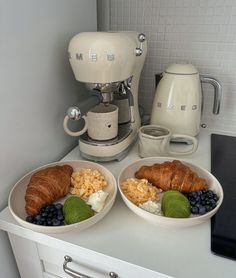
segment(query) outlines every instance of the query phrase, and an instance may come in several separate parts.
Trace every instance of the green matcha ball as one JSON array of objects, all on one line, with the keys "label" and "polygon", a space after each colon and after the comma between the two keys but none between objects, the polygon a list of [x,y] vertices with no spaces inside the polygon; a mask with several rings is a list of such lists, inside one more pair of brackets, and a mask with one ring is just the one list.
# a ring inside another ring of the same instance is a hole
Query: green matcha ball
[{"label": "green matcha ball", "polygon": [[76,196],[72,196],[72,197],[67,198],[64,204],[63,208],[63,212],[66,224],[73,224],[87,219],[94,215],[94,212],[89,205],[87,205],[85,201],[82,199]]},{"label": "green matcha ball", "polygon": [[191,207],[189,202],[187,198],[183,194],[178,191],[174,190],[170,190],[165,192],[164,193],[162,199],[162,209],[164,216],[174,218],[187,218],[190,216],[191,212]]}]

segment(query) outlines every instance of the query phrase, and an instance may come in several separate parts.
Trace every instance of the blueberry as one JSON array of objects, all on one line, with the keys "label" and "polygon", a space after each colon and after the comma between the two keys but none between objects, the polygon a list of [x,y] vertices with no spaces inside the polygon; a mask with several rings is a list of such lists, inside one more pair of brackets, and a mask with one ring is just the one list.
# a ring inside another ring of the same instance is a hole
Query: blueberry
[{"label": "blueberry", "polygon": [[199,214],[203,215],[204,214],[206,213],[206,207],[204,206],[200,206],[199,209]]},{"label": "blueberry", "polygon": [[59,214],[58,213],[57,218],[59,221],[63,221],[64,219],[64,218],[63,214]]},{"label": "blueberry", "polygon": [[42,213],[41,214],[42,217],[47,217],[48,215],[48,213],[46,212],[44,212]]},{"label": "blueberry", "polygon": [[47,216],[48,220],[49,219],[53,217],[53,215],[50,211]]},{"label": "blueberry", "polygon": [[198,196],[197,192],[193,192],[192,195],[194,198],[197,198]]},{"label": "blueberry", "polygon": [[197,191],[198,196],[201,196],[202,194],[202,190],[198,190],[200,191]]},{"label": "blueberry", "polygon": [[46,212],[45,211],[45,207],[43,207],[40,209],[40,213]]},{"label": "blueberry", "polygon": [[195,205],[199,210],[199,207],[202,205],[200,203],[196,203]]},{"label": "blueberry", "polygon": [[51,219],[47,219],[47,224],[48,226],[52,226],[52,220]]},{"label": "blueberry", "polygon": [[60,226],[60,221],[56,219],[53,219],[52,221],[52,225],[55,226]]},{"label": "blueberry", "polygon": [[40,221],[41,220],[43,222],[47,221],[46,220],[46,218],[45,217],[41,217]]},{"label": "blueberry", "polygon": [[35,219],[37,222],[41,220],[41,215],[39,214],[35,216]]},{"label": "blueberry", "polygon": [[55,208],[58,210],[62,210],[63,206],[61,203],[57,203],[56,205],[55,203]]},{"label": "blueberry", "polygon": [[198,207],[194,206],[192,207],[191,208],[191,212],[194,214],[198,214],[199,212],[199,211]]},{"label": "blueberry", "polygon": [[32,216],[27,216],[26,219],[27,222],[32,223],[33,223],[34,219],[34,217]]},{"label": "blueberry", "polygon": [[40,220],[39,220],[35,223],[38,225],[42,225],[44,223]]},{"label": "blueberry", "polygon": [[203,195],[200,195],[200,200],[205,200],[206,196],[205,198],[205,195],[201,194]]},{"label": "blueberry", "polygon": [[45,209],[44,211],[48,213],[50,211],[50,207],[51,206],[47,205],[46,204]]}]

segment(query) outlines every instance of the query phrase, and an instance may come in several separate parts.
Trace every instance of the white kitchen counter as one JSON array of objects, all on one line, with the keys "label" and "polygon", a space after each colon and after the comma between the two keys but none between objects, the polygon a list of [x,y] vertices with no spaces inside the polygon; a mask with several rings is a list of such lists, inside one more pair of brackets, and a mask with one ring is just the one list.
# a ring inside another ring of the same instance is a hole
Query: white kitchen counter
[{"label": "white kitchen counter", "polygon": [[[69,244],[71,248],[75,250],[79,247],[87,249],[156,271],[170,275],[177,278],[212,277],[224,277],[231,278],[236,277],[236,262],[232,260],[223,258],[212,254],[210,250],[210,220],[197,226],[182,229],[158,227],[151,224],[140,218],[128,209],[121,199],[118,192],[117,200],[110,212],[99,222],[93,226],[79,233],[76,229],[66,234],[48,235],[37,233],[20,226],[13,218],[10,213],[7,207],[0,213],[0,228],[10,233],[53,247],[64,247]],[[180,157],[210,170],[210,131],[206,130],[201,130],[198,149],[196,153],[190,156]],[[117,177],[121,169],[131,162],[139,158],[137,154],[137,143],[126,158],[119,162],[101,163],[106,167]],[[78,146],[62,160],[70,160],[81,159]]]}]

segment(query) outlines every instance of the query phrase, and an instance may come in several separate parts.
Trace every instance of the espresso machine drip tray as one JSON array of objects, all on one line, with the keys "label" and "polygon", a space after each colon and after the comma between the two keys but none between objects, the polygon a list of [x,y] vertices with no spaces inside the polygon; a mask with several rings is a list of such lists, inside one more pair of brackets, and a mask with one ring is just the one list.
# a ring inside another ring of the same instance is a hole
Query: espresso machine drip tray
[{"label": "espresso machine drip tray", "polygon": [[120,124],[118,127],[118,136],[112,139],[108,140],[95,140],[90,138],[86,132],[82,135],[81,135],[79,140],[87,144],[98,146],[107,146],[114,145],[121,142],[122,141],[127,137],[129,136],[132,131],[131,124],[129,123],[125,123],[127,124]]},{"label": "espresso machine drip tray", "polygon": [[224,197],[223,202],[219,210],[216,214],[211,220],[211,248],[212,252],[218,255],[236,260],[236,171],[235,167],[236,161],[236,137],[216,134],[211,134],[211,171],[214,176],[218,179],[222,186],[224,193]]}]

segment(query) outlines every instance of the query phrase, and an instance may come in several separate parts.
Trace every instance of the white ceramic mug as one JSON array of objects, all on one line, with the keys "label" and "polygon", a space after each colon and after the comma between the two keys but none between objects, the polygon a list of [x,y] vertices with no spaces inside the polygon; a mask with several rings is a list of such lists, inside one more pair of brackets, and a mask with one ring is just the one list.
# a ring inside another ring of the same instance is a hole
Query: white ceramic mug
[{"label": "white ceramic mug", "polygon": [[[178,134],[171,134],[171,130],[166,127],[158,125],[148,125],[142,126],[139,130],[139,156],[141,157],[162,156],[166,156],[173,155],[171,156],[180,155],[186,155],[194,153],[197,149],[198,145],[198,140],[194,137],[188,135]],[[176,138],[182,139],[183,138],[189,140],[187,141],[192,141],[191,149],[189,150],[174,151],[170,150],[170,140]]]},{"label": "white ceramic mug", "polygon": [[109,140],[115,138],[118,134],[118,107],[115,105],[110,104],[107,106],[102,103],[101,103],[89,111],[88,111],[86,116],[83,116],[84,121],[85,119],[85,124],[82,130],[75,132],[71,131],[68,127],[68,118],[65,118],[64,123],[64,129],[69,135],[74,136],[80,136],[86,132],[87,131],[89,137],[94,140]]}]

